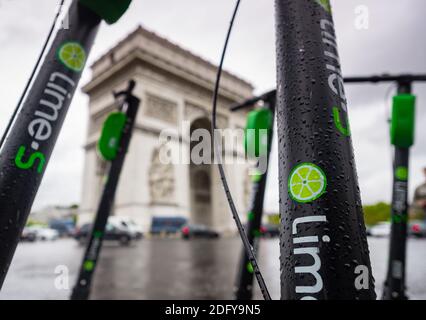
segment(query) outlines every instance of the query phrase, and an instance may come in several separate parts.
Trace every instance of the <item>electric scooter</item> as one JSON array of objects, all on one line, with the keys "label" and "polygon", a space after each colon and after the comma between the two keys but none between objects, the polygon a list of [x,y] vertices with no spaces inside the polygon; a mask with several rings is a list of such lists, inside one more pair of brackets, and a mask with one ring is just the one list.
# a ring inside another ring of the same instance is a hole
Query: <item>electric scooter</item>
[{"label": "electric scooter", "polygon": [[103,20],[110,24],[116,23],[126,11],[132,0],[74,0],[69,9],[67,17],[68,29],[59,29],[35,78],[29,89],[28,94],[14,120],[7,135],[0,154],[0,206],[1,210],[0,221],[0,236],[2,243],[0,250],[0,288],[3,283],[21,234],[26,222],[63,123],[100,25]]},{"label": "electric scooter", "polygon": [[[252,193],[247,215],[246,236],[257,254],[258,253],[259,241],[261,234],[261,226],[263,214],[263,208],[268,169],[268,165],[272,143],[275,106],[275,92],[272,91],[255,98],[246,101],[238,105],[231,107],[231,111],[236,111],[251,107],[260,101],[265,102],[263,106],[248,113],[245,140],[246,154],[252,154],[257,160],[257,166],[262,163],[261,170],[255,169],[255,173],[251,175],[252,185]],[[251,300],[253,295],[253,268],[244,249],[242,250],[238,270],[235,295],[235,300]],[[266,146],[260,146],[261,143],[266,141]],[[247,150],[251,147],[253,151]]]},{"label": "electric scooter", "polygon": [[128,89],[124,91],[114,94],[116,99],[122,99],[119,112],[111,113],[105,121],[100,139],[98,145],[99,152],[105,161],[109,161],[111,163],[102,195],[94,220],[92,229],[88,238],[88,242],[80,269],[78,279],[71,295],[71,300],[87,300],[89,297],[91,284],[93,276],[101,250],[108,219],[112,210],[118,183],[130,142],[131,137],[139,106],[140,100],[132,94],[135,85],[135,81],[130,81]]}]

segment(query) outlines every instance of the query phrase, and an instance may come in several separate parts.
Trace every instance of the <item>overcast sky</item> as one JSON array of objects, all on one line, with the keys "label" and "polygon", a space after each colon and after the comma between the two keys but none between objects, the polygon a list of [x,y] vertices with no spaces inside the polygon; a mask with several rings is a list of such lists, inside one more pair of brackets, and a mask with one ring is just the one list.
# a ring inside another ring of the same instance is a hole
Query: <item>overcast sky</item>
[{"label": "overcast sky", "polygon": [[[342,65],[343,75],[367,75],[386,72],[391,73],[426,73],[426,23],[424,16],[426,9],[426,0],[346,0],[332,2]],[[89,65],[140,24],[214,63],[218,62],[234,1],[228,0],[134,0],[131,9],[116,25],[110,26],[103,24],[89,60]],[[0,130],[3,131],[34,64],[51,23],[58,0],[0,0],[0,96],[2,100],[0,111]],[[346,86],[356,159],[363,202],[367,204],[379,201],[390,201],[391,191],[391,160],[392,150],[389,144],[387,119],[394,86],[385,85]],[[236,23],[225,64],[226,68],[253,83],[258,94],[275,86],[275,52],[273,0],[243,0]],[[82,147],[85,141],[87,121],[87,97],[78,89],[72,104],[34,205],[34,210],[47,205],[79,203],[81,195],[81,180],[84,161]],[[417,112],[416,144],[412,149],[410,185],[410,198],[415,186],[424,180],[420,169],[426,165],[426,127],[421,125],[426,121],[426,84],[416,84],[413,91],[418,95]],[[278,211],[277,156],[275,147],[267,194],[266,207],[268,211]],[[358,6],[367,6],[369,13],[369,25],[367,30],[355,28]],[[90,69],[85,70],[80,86],[88,82],[91,75]]]}]

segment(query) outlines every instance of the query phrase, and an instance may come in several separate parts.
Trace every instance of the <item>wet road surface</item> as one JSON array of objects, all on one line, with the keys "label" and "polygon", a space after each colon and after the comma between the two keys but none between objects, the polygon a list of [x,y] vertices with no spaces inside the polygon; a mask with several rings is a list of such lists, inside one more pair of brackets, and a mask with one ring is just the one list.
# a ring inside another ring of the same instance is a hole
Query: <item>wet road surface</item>
[{"label": "wet road surface", "polygon": [[[224,238],[216,240],[144,239],[127,247],[121,247],[117,244],[107,242],[103,249],[100,262],[96,271],[92,293],[92,299],[232,299],[233,286],[236,274],[236,268],[242,244],[238,238]],[[0,299],[68,299],[82,258],[83,250],[72,238],[53,242],[23,243],[19,245],[9,272],[0,295]],[[407,276],[408,294],[411,299],[426,299],[426,239],[409,239],[407,253],[408,265]],[[272,297],[277,300],[280,296],[279,269],[279,248],[278,239],[261,239],[259,263]],[[373,271],[376,280],[377,292],[379,297],[387,266],[388,243],[387,239],[369,238]],[[255,284],[255,298],[261,299],[260,292]]]}]

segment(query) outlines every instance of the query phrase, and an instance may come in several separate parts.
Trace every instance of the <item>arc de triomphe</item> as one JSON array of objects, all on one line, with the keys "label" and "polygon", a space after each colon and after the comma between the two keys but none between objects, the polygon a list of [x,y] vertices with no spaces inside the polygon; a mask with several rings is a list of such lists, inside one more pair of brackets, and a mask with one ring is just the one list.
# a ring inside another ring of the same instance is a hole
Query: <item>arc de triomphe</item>
[{"label": "arc de triomphe", "polygon": [[[93,216],[101,194],[107,165],[98,155],[96,145],[104,119],[115,107],[111,92],[125,88],[129,79],[136,79],[137,85],[134,92],[142,101],[130,147],[121,176],[117,192],[113,214],[129,217],[141,224],[148,232],[152,216],[183,216],[195,223],[203,223],[223,232],[234,231],[234,224],[230,214],[216,166],[206,164],[198,165],[179,162],[166,164],[160,160],[159,153],[168,152],[175,158],[190,155],[192,144],[189,138],[192,131],[198,128],[210,129],[211,101],[216,72],[215,66],[190,52],[143,28],[139,27],[92,65],[93,78],[83,89],[90,97],[89,112],[90,116],[87,140],[85,147],[85,165],[83,179],[83,191],[79,223],[88,222]],[[229,113],[229,106],[252,96],[253,88],[250,84],[226,71],[223,75],[219,101],[218,124],[220,128],[243,128],[245,124],[245,112]],[[236,203],[243,220],[246,206],[249,199],[249,180],[247,172],[248,164],[227,164],[225,167]],[[160,142],[159,135],[165,128],[176,132],[174,141],[166,144]],[[233,153],[239,158],[243,155],[242,148]]]}]

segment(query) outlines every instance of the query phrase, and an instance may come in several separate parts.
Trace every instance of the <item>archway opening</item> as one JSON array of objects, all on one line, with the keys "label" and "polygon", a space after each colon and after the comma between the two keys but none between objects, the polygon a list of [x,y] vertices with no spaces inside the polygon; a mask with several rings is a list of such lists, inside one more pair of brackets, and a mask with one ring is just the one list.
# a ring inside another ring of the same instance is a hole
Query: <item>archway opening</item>
[{"label": "archway opening", "polygon": [[212,146],[211,123],[209,119],[205,118],[200,118],[193,121],[190,128],[191,139],[190,148],[191,161],[190,164],[190,182],[191,204],[191,222],[198,224],[202,224],[208,226],[212,226],[213,221],[212,216],[212,196],[211,192],[212,186],[212,161],[213,153]]}]

